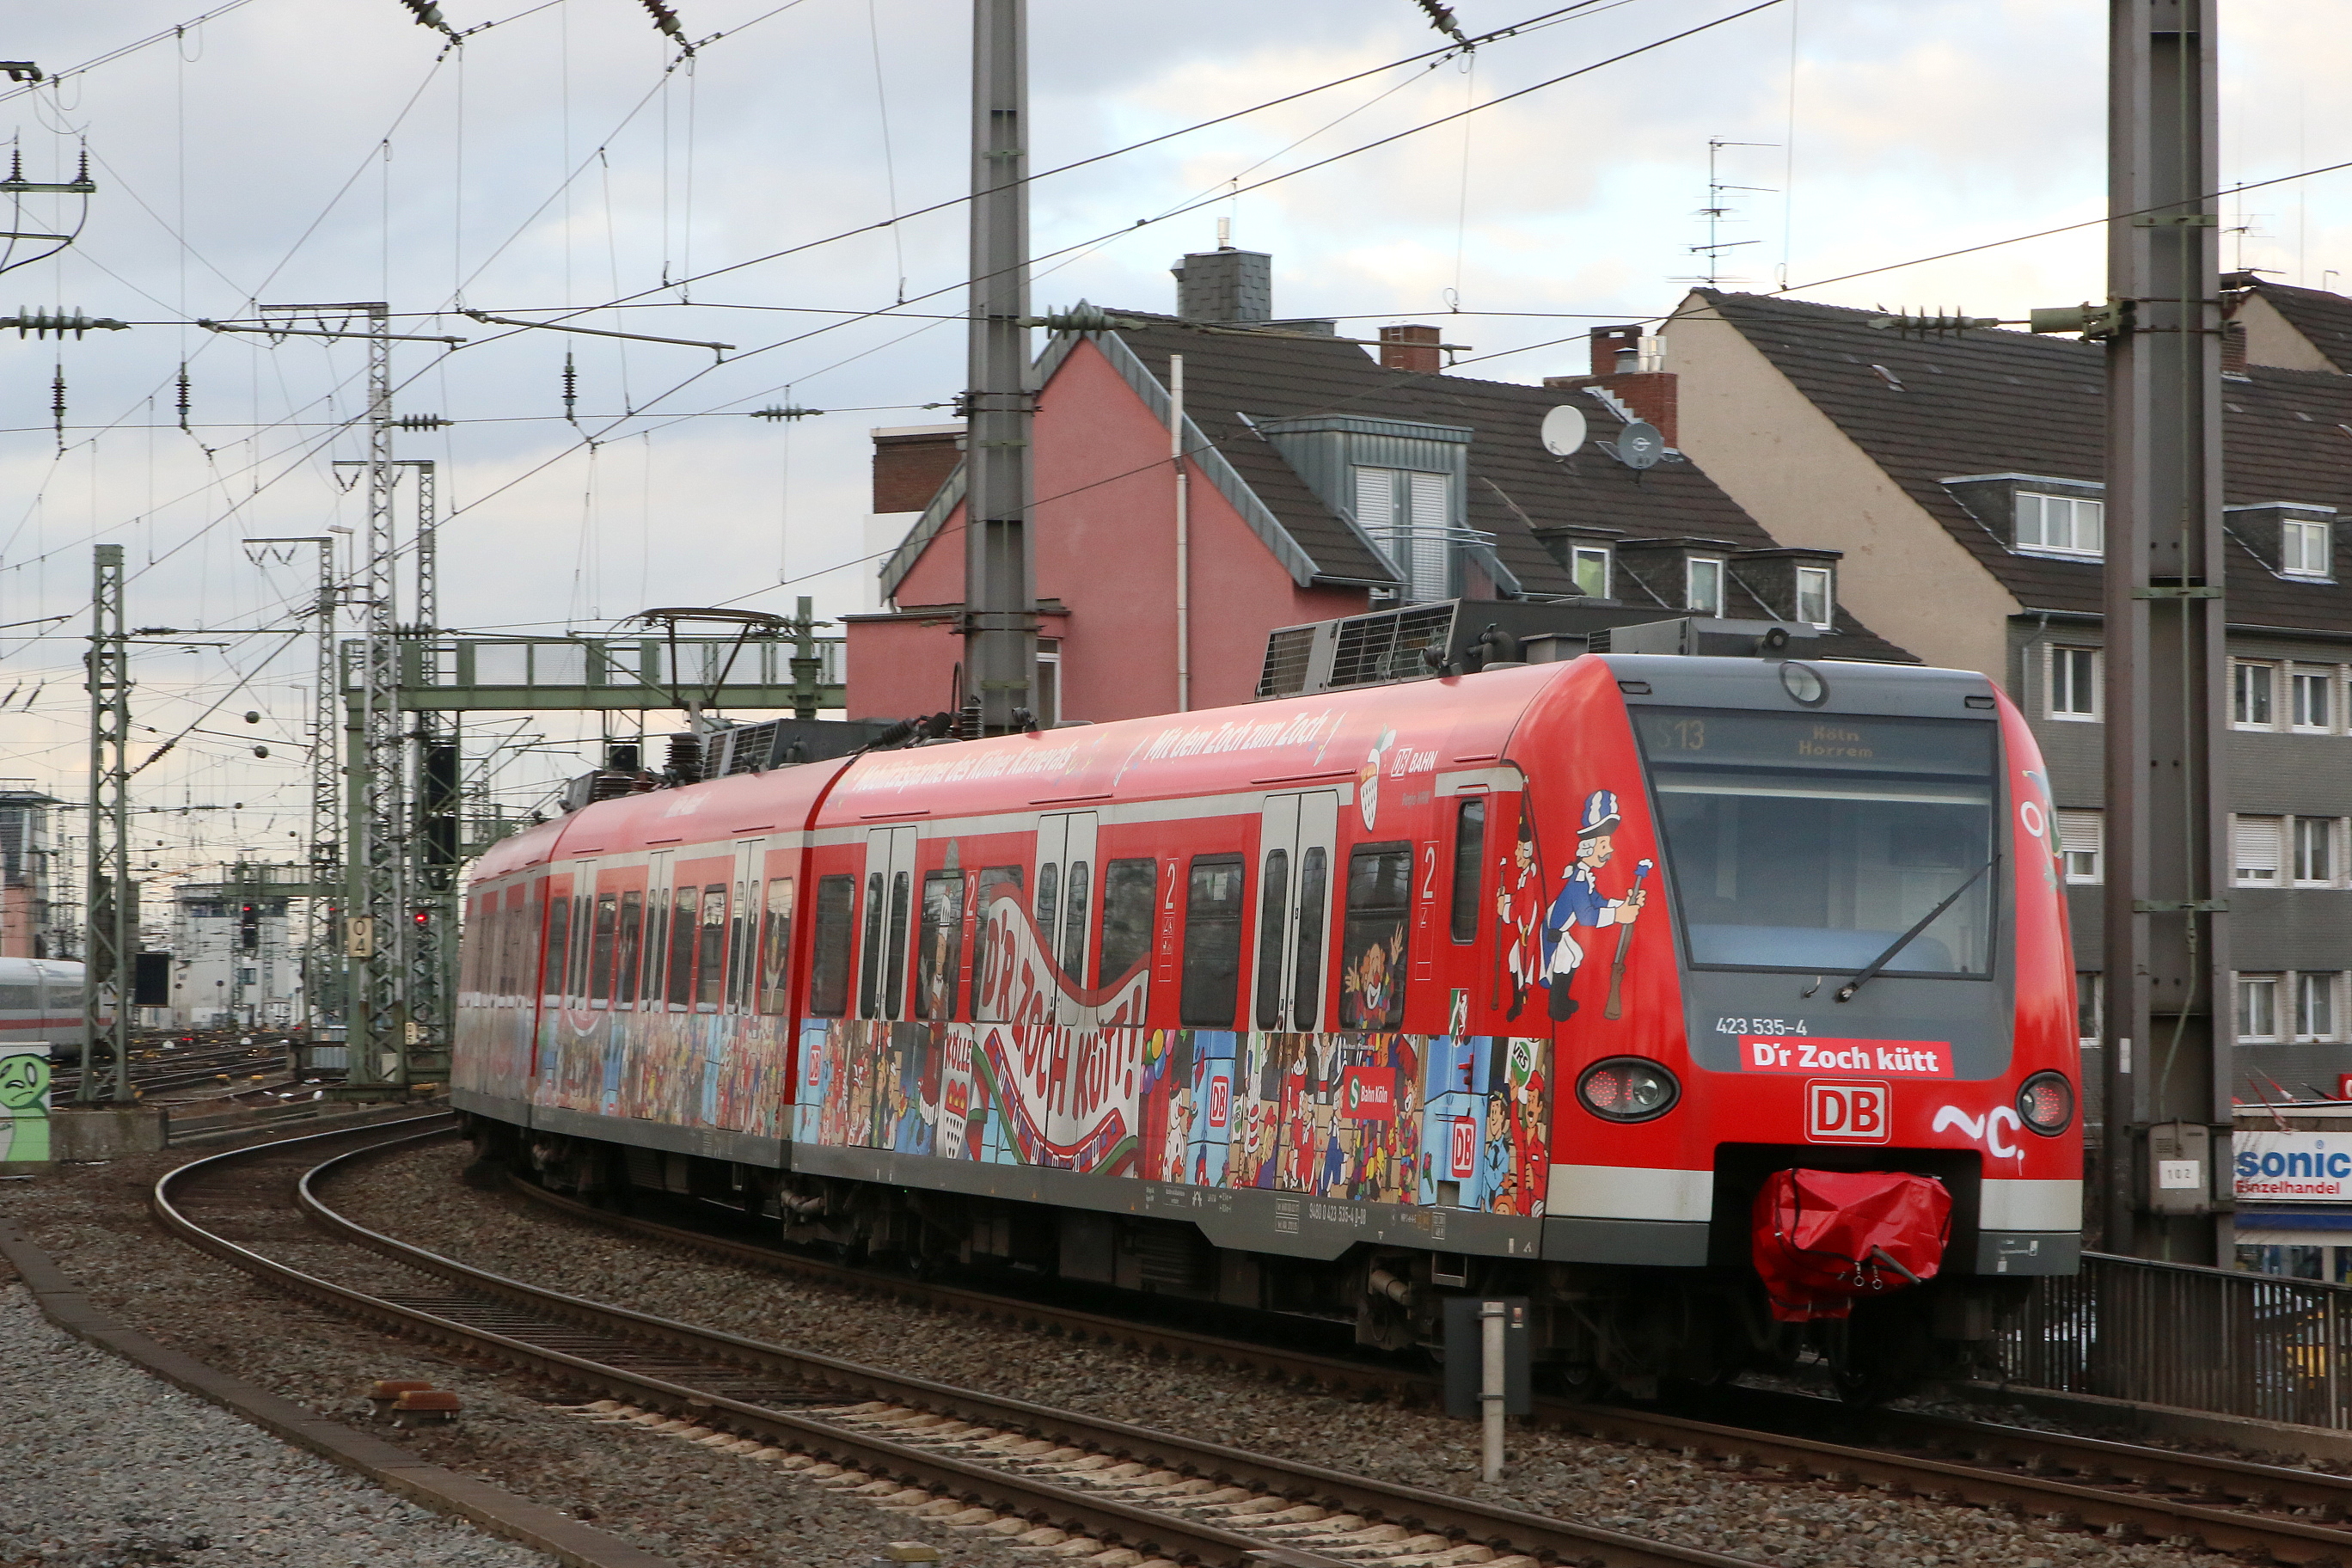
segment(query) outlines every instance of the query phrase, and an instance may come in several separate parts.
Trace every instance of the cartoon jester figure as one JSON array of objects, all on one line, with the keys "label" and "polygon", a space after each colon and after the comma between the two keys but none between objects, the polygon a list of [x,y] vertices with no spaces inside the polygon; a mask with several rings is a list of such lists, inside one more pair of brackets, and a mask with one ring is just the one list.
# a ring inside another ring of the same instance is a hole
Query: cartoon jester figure
[{"label": "cartoon jester figure", "polygon": [[1511,860],[1503,869],[1496,902],[1511,995],[1507,1018],[1517,1020],[1532,989],[1538,984],[1544,907],[1541,875],[1536,860],[1531,823],[1524,809],[1520,815]]},{"label": "cartoon jester figure", "polygon": [[1595,932],[1603,927],[1633,925],[1647,897],[1637,882],[1626,897],[1612,900],[1600,893],[1594,874],[1613,858],[1613,834],[1621,820],[1616,795],[1601,788],[1587,796],[1580,824],[1575,861],[1544,921],[1545,983],[1549,988],[1549,1016],[1557,1022],[1570,1018],[1580,1005],[1570,995],[1573,981],[1587,954],[1572,932],[1578,925]]},{"label": "cartoon jester figure", "polygon": [[0,1141],[0,1158],[11,1162],[48,1160],[49,1156],[48,1090],[51,1067],[44,1055],[23,1051],[0,1059],[0,1130],[7,1135]]}]

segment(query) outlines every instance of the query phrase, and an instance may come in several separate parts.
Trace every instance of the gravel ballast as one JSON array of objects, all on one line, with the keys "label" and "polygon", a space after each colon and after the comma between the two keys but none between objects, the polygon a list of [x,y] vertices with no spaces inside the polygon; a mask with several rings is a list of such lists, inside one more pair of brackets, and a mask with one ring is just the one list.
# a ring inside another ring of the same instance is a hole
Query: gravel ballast
[{"label": "gravel ballast", "polygon": [[47,1322],[21,1285],[0,1289],[0,1404],[8,1413],[0,1431],[0,1562],[42,1568],[112,1568],[115,1564],[284,1562],[307,1567],[529,1568],[553,1561],[436,1514],[367,1483],[102,1352],[78,1342]]},{"label": "gravel ballast", "polygon": [[1230,1367],[1157,1361],[1145,1354],[852,1294],[619,1235],[543,1212],[511,1194],[467,1188],[457,1178],[468,1151],[447,1143],[390,1158],[329,1188],[328,1202],[360,1223],[462,1260],[549,1287],[778,1343],[1410,1484],[1427,1487],[1790,1567],[1925,1568],[1931,1564],[1998,1564],[2004,1568],[2129,1563],[2132,1568],[2185,1568],[2198,1557],[2150,1543],[2129,1544],[1966,1508],[1774,1479],[1738,1479],[1671,1455],[1546,1430],[1513,1430],[1511,1472],[1494,1488],[1477,1479],[1475,1428],[1427,1411],[1282,1386]]},{"label": "gravel ballast", "polygon": [[[466,1413],[455,1426],[373,1430],[421,1458],[570,1514],[689,1568],[868,1568],[893,1542],[918,1541],[938,1547],[948,1568],[1008,1568],[1019,1560],[993,1538],[954,1531],[806,1483],[774,1467],[632,1426],[593,1424],[559,1407],[588,1395],[388,1336],[268,1289],[156,1229],[144,1206],[152,1182],[190,1157],[175,1151],[102,1164],[60,1166],[36,1181],[0,1184],[0,1210],[116,1321],[314,1411],[359,1426],[373,1420],[364,1393],[375,1379],[417,1378],[460,1394]],[[364,1287],[419,1289],[420,1278],[359,1249],[331,1244],[299,1222],[269,1221],[263,1250],[333,1279]],[[217,1563],[281,1561],[274,1555],[173,1547],[181,1555],[14,1556],[0,1532],[0,1568],[103,1568],[145,1563]],[[54,1479],[31,1493],[5,1489],[16,1523],[37,1524],[49,1510]],[[217,1468],[152,1469],[152,1487],[208,1487]],[[446,1183],[440,1165],[412,1173],[371,1166],[359,1182]],[[75,1347],[137,1380],[147,1399],[196,1402],[95,1352]],[[215,1410],[255,1454],[285,1452],[271,1436]],[[460,1558],[404,1557],[372,1549],[350,1563],[473,1563]],[[520,1555],[479,1561],[542,1563],[550,1560],[500,1542],[496,1550]],[[291,1553],[283,1562],[341,1568],[345,1557]],[[453,1177],[441,1198],[463,1205]],[[0,1433],[0,1463],[17,1452]],[[411,1510],[438,1530],[441,1517]]]}]

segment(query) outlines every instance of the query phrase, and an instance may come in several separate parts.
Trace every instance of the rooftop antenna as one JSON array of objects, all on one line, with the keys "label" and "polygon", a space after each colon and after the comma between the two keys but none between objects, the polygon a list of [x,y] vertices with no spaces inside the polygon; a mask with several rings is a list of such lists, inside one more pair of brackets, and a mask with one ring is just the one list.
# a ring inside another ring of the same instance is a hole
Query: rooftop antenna
[{"label": "rooftop antenna", "polygon": [[1727,281],[1741,283],[1745,279],[1721,278],[1719,271],[1722,251],[1760,242],[1753,239],[1725,241],[1720,238],[1720,228],[1732,215],[1732,207],[1726,198],[1729,193],[1770,193],[1774,188],[1729,184],[1721,180],[1719,171],[1720,152],[1727,147],[1775,147],[1777,143],[1745,142],[1710,136],[1708,142],[1707,204],[1697,211],[1706,221],[1707,237],[1706,244],[1688,247],[1689,252],[1706,257],[1705,277],[1676,281],[1696,281],[1713,289]]}]

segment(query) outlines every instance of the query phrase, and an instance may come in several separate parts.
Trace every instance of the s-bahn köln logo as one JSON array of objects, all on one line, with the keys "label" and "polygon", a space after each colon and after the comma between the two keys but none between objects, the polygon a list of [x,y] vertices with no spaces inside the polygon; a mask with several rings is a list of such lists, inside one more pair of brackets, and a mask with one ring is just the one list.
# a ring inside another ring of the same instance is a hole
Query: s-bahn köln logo
[{"label": "s-bahn k\u00f6ln logo", "polygon": [[1891,1140],[1891,1085],[1882,1081],[1844,1081],[1814,1079],[1804,1084],[1807,1140],[1828,1142],[1885,1143]]}]

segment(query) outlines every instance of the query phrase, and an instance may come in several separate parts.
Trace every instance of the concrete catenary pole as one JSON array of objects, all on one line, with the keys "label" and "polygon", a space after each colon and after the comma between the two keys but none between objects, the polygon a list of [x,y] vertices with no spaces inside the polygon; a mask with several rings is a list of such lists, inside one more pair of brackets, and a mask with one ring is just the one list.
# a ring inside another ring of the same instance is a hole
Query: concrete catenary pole
[{"label": "concrete catenary pole", "polygon": [[966,463],[965,605],[962,617],[967,693],[977,701],[980,733],[1003,734],[1024,727],[1035,706],[1036,635],[1033,542],[1027,526],[1034,493],[1027,330],[1029,294],[1026,170],[1026,0],[975,0],[972,71],[972,150]]},{"label": "concrete catenary pole", "polygon": [[2111,0],[2108,411],[2105,605],[2106,664],[2105,764],[2110,860],[2105,906],[2105,1231],[2109,1250],[2201,1264],[2224,1261],[2231,1221],[2213,1211],[2227,1170],[2234,1007],[2230,987],[2221,742],[2227,731],[2220,383],[2221,323],[2218,272],[2215,0]]}]

